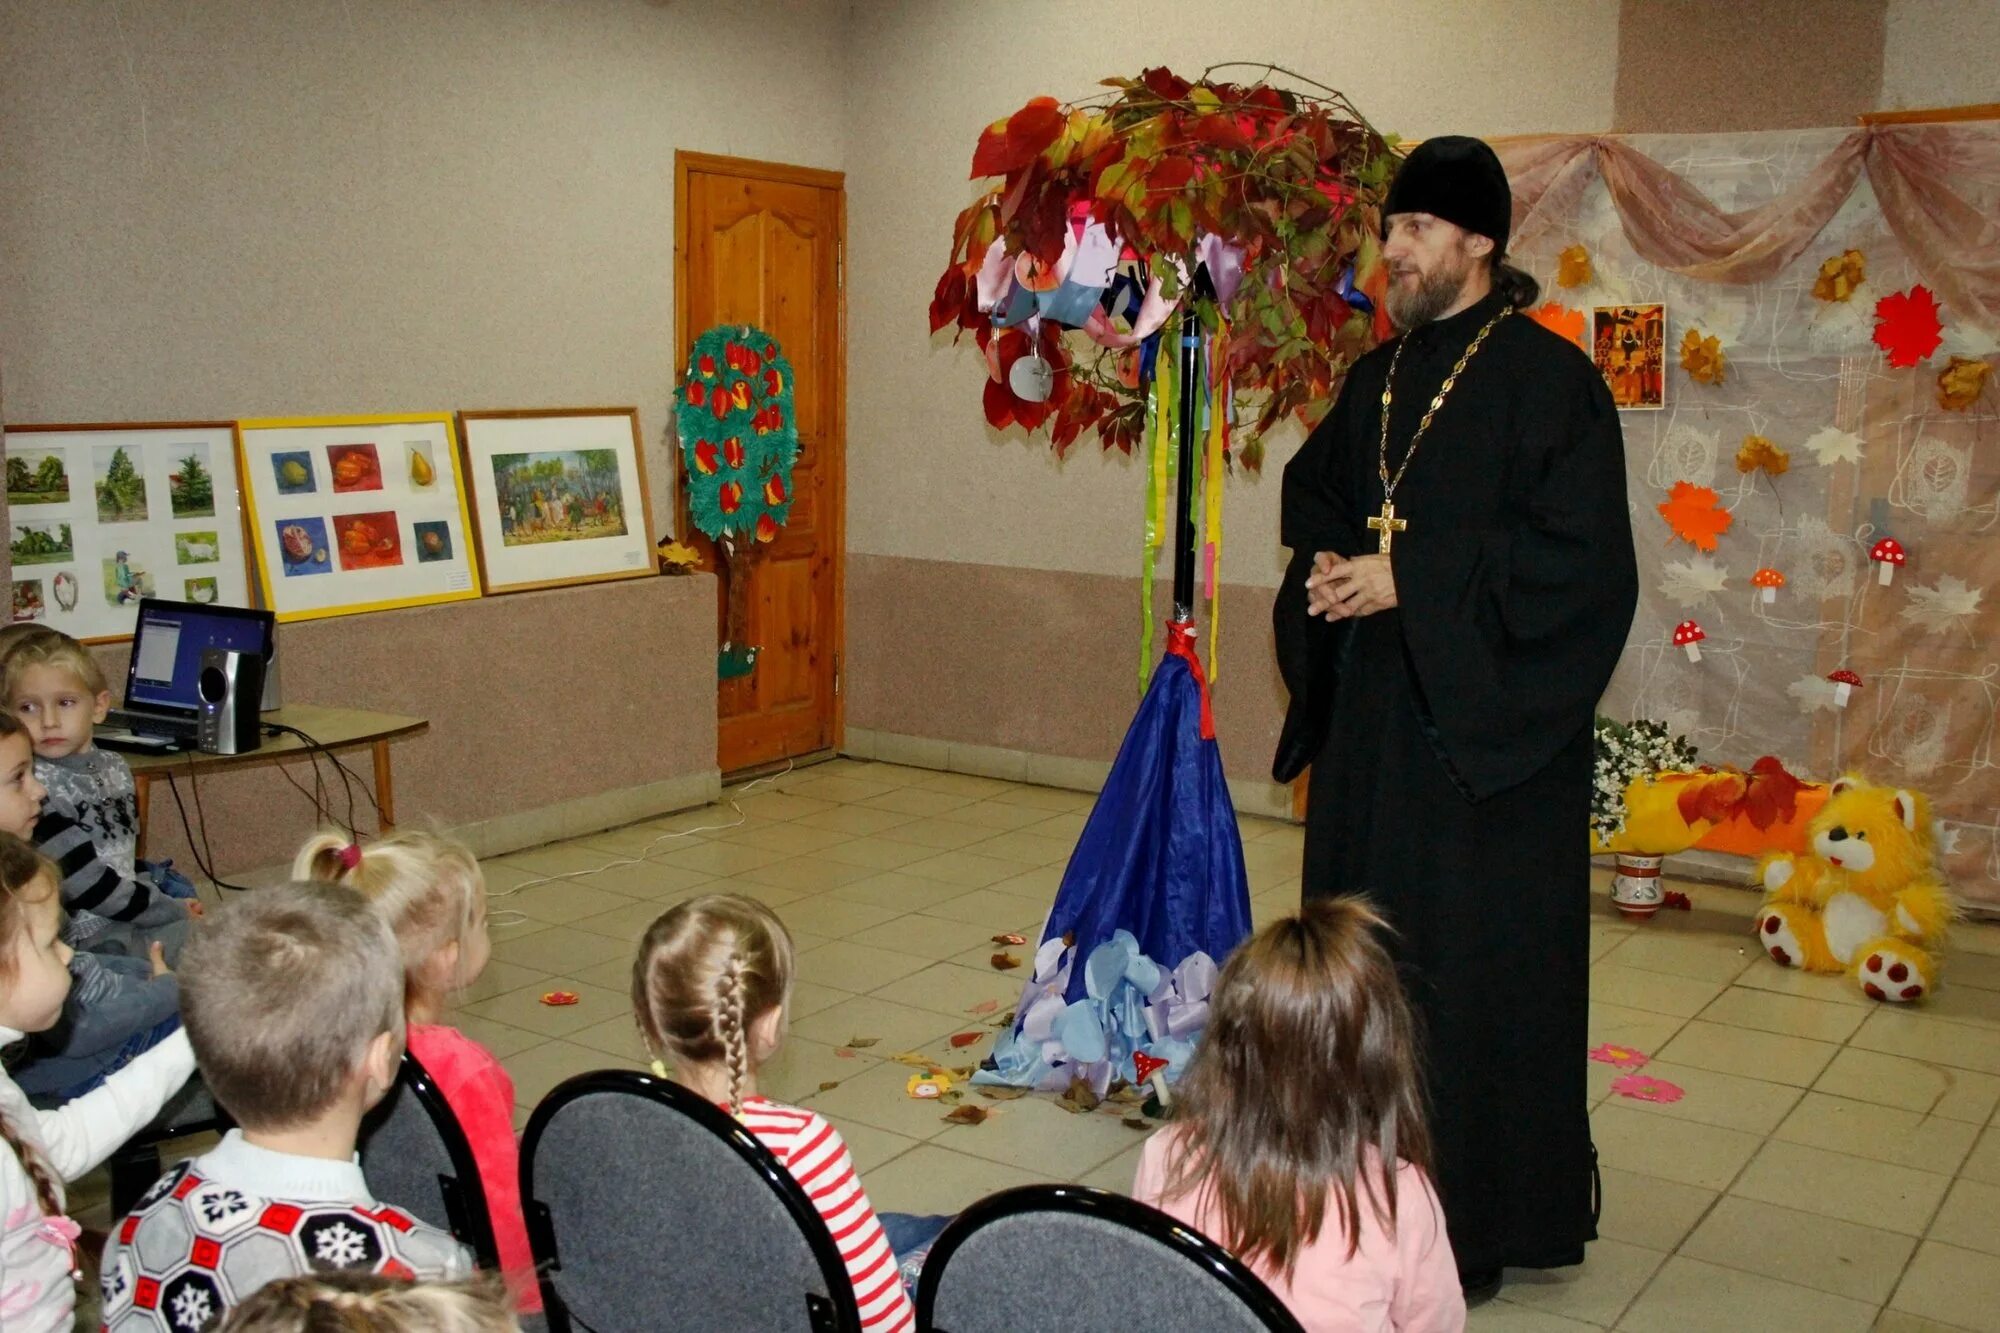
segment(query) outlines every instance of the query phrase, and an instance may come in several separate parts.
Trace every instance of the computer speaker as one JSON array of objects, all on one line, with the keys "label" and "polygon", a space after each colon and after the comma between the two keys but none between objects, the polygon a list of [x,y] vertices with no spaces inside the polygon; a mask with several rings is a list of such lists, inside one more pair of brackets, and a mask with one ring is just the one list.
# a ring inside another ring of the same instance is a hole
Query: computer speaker
[{"label": "computer speaker", "polygon": [[260,707],[265,675],[265,659],[258,653],[211,647],[204,650],[198,684],[199,703],[197,745],[202,752],[229,755],[251,752],[261,747]]}]

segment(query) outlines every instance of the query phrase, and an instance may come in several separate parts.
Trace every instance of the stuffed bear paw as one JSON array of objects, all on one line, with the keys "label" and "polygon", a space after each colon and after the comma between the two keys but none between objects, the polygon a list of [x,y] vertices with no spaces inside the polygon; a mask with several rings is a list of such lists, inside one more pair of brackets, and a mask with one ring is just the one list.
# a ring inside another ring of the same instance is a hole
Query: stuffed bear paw
[{"label": "stuffed bear paw", "polygon": [[[1756,929],[1760,946],[1776,962],[1782,966],[1797,968],[1804,966],[1805,951],[1787,911],[1781,906],[1772,906],[1762,911],[1757,918]],[[1785,868],[1788,874],[1790,869],[1788,864]]]},{"label": "stuffed bear paw", "polygon": [[1771,858],[1763,870],[1762,881],[1764,889],[1768,892],[1775,892],[1783,888],[1791,879],[1795,871],[1795,863],[1790,856],[1779,855]]},{"label": "stuffed bear paw", "polygon": [[1909,944],[1893,939],[1883,939],[1872,943],[1858,961],[1856,971],[1864,992],[1872,999],[1890,1003],[1914,1002],[1928,994],[1934,985],[1933,964],[1928,956]]}]

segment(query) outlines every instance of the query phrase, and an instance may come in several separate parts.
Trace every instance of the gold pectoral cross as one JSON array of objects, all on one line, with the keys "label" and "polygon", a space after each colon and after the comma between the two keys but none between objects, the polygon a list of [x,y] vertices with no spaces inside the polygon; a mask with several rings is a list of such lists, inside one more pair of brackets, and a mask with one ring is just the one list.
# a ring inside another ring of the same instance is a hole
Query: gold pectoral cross
[{"label": "gold pectoral cross", "polygon": [[1394,504],[1385,499],[1380,516],[1371,517],[1366,520],[1366,527],[1379,533],[1378,553],[1390,555],[1394,533],[1404,531],[1408,525],[1407,520],[1396,518]]}]

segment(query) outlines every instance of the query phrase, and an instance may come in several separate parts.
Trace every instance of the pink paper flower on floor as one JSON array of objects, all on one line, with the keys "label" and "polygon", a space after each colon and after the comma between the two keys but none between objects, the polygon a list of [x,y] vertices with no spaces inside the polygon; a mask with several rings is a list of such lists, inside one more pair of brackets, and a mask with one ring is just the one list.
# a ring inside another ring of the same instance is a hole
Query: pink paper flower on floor
[{"label": "pink paper flower on floor", "polygon": [[1610,1088],[1613,1093],[1633,1099],[1657,1103],[1672,1103],[1681,1100],[1685,1091],[1675,1084],[1644,1075],[1630,1074],[1613,1081]]},{"label": "pink paper flower on floor", "polygon": [[1610,1064],[1621,1069],[1636,1069],[1646,1064],[1650,1058],[1643,1053],[1628,1047],[1606,1043],[1592,1050],[1588,1057],[1593,1061]]}]

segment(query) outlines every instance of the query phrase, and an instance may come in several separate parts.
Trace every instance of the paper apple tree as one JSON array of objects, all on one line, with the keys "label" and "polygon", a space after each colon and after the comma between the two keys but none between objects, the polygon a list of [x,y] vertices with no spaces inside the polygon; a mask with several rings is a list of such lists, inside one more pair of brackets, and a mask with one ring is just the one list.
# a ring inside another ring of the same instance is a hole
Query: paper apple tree
[{"label": "paper apple tree", "polygon": [[696,338],[676,394],[676,418],[685,470],[689,518],[694,527],[713,542],[721,556],[727,580],[726,622],[718,669],[724,679],[749,674],[759,649],[744,642],[748,573],[758,548],[773,541],[787,521],[793,498],[793,471],[799,449],[793,401],[794,374],[775,338],[752,325],[720,325]]}]

